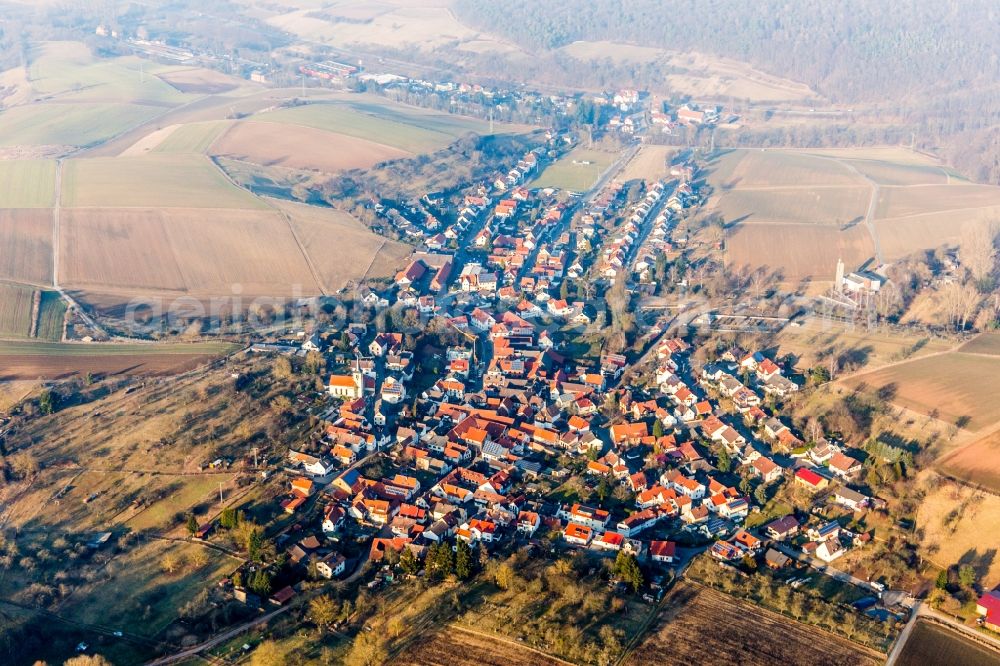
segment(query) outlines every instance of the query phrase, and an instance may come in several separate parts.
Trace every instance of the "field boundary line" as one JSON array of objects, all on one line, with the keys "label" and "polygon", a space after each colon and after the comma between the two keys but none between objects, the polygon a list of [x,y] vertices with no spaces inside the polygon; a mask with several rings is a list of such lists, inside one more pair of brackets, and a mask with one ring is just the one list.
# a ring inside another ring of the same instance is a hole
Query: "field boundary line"
[{"label": "field boundary line", "polygon": [[208,157],[209,161],[213,166],[230,184],[244,192],[248,192],[282,217],[291,234],[294,241],[302,256],[321,295],[329,295],[328,290],[311,258],[307,252],[296,231],[289,215],[282,209],[272,202],[270,198],[254,194],[239,184],[221,167],[213,157]]},{"label": "field boundary line", "polygon": [[763,612],[778,616],[784,620],[824,634],[835,639],[849,643],[857,649],[877,658],[882,659],[887,658],[888,652],[881,652],[874,648],[837,633],[828,630],[818,625],[803,622],[781,612],[763,606],[749,599],[729,593],[702,583],[684,575],[683,578],[686,583],[694,585],[702,589],[724,595],[735,600],[748,604]]},{"label": "field boundary line", "polygon": [[480,631],[467,628],[453,622],[448,624],[449,627],[466,633],[501,642],[527,650],[567,666],[576,666],[576,664],[533,647],[525,643],[521,643],[511,639],[495,634]]}]

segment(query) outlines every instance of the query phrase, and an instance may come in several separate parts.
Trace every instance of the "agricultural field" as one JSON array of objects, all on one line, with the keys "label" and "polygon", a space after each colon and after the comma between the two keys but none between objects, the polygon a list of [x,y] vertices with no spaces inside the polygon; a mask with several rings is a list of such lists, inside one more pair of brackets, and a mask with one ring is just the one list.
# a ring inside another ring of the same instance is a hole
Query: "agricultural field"
[{"label": "agricultural field", "polygon": [[[465,134],[472,132],[483,134],[488,132],[488,123],[470,118],[420,109],[369,96],[348,95],[341,98],[319,101],[299,106],[282,108],[253,116],[253,120],[304,126],[375,142],[411,153],[431,152],[443,148]],[[501,125],[501,131],[517,131],[518,126]]]},{"label": "agricultural field", "polygon": [[832,353],[849,357],[855,363],[860,362],[861,367],[873,368],[890,363],[946,351],[955,346],[952,341],[939,338],[879,330],[849,329],[837,322],[825,322],[816,316],[798,321],[800,325],[796,327],[786,326],[777,337],[778,354],[793,354],[798,358],[797,368],[804,369],[818,365]]},{"label": "agricultural field", "polygon": [[52,276],[52,211],[41,209],[0,209],[0,279],[37,284],[51,284]]},{"label": "agricultural field", "polygon": [[0,283],[0,336],[26,338],[31,334],[33,306],[35,292],[34,288],[18,285]]},{"label": "agricultural field", "polygon": [[719,592],[694,584],[683,582],[676,585],[667,597],[660,615],[647,636],[626,659],[625,664],[636,666],[661,660],[664,654],[669,663],[686,664],[711,663],[736,663],[748,666],[779,664],[806,663],[821,665],[877,664],[883,662],[879,656],[856,644]]},{"label": "agricultural field", "polygon": [[208,157],[195,155],[147,155],[138,157],[98,158],[69,160],[64,164],[62,206],[68,208],[82,207],[93,208],[107,207],[196,208],[235,208],[250,209],[265,208],[263,204],[249,193],[230,183]]},{"label": "agricultural field", "polygon": [[[871,230],[877,235],[882,260],[893,261],[921,250],[956,244],[964,224],[1000,214],[1000,188],[972,184],[923,155],[899,148],[878,148],[794,151],[784,150],[728,150],[711,159],[706,181],[716,190],[710,202],[731,226],[729,234],[727,261],[732,265],[768,265],[796,278],[827,279],[840,256],[851,270],[876,254]],[[751,233],[747,227],[769,223],[785,225]],[[877,196],[870,227],[865,221],[873,194]],[[832,267],[829,274],[817,267]],[[822,225],[841,229],[839,233]]]},{"label": "agricultural field", "polygon": [[837,259],[841,257],[848,266],[860,265],[873,256],[875,247],[864,225],[857,225],[843,231],[832,225],[819,226],[797,225],[741,224],[730,230],[726,242],[726,263],[731,267],[765,267],[772,271],[779,271],[786,283],[805,279],[834,281]]},{"label": "agricultural field", "polygon": [[182,93],[201,94],[218,94],[232,91],[238,88],[251,85],[247,81],[212,70],[194,67],[175,69],[158,74],[158,78]]},{"label": "agricultural field", "polygon": [[29,57],[28,77],[36,95],[64,102],[80,103],[89,102],[146,105],[153,107],[167,107],[180,104],[193,99],[155,76],[159,72],[168,72],[171,68],[133,56],[105,59],[94,56],[82,42],[46,42],[33,49]]},{"label": "agricultural field", "polygon": [[993,356],[1000,356],[1000,333],[994,333],[986,332],[980,334],[962,346],[959,350],[964,353],[975,354],[983,354]]},{"label": "agricultural field", "polygon": [[37,327],[36,338],[55,342],[61,341],[63,335],[64,323],[67,306],[57,291],[41,291]]},{"label": "agricultural field", "polygon": [[[303,126],[251,121],[238,123],[232,126],[212,148],[212,154],[266,166],[277,166],[303,170],[311,170],[329,173],[356,168],[366,169],[378,163],[410,156],[409,152],[369,140],[347,135],[338,134]],[[169,143],[176,138],[176,133],[164,142]]]},{"label": "agricultural field", "polygon": [[451,625],[441,633],[430,635],[411,646],[399,657],[393,661],[408,666],[553,666],[569,663],[540,653],[518,644]]},{"label": "agricultural field", "polygon": [[0,161],[0,208],[47,208],[53,205],[55,193],[55,162],[51,160],[18,160],[14,161]]},{"label": "agricultural field", "polygon": [[131,127],[137,126],[161,113],[162,109],[154,106],[135,104],[89,103],[68,104],[54,103],[41,103],[14,107],[0,112],[0,147],[27,146],[90,146],[108,139]]},{"label": "agricultural field", "polygon": [[640,147],[637,154],[626,164],[618,178],[623,181],[634,179],[642,179],[648,182],[668,178],[669,174],[669,161],[677,151],[676,147],[645,144]]},{"label": "agricultural field", "polygon": [[833,225],[839,227],[856,224],[863,220],[870,200],[870,189],[863,187],[837,187],[811,186],[786,188],[780,187],[762,189],[740,188],[724,193],[714,207],[729,223],[756,224]]},{"label": "agricultural field", "polygon": [[799,152],[780,150],[765,150],[735,149],[723,151],[709,161],[707,181],[719,192],[758,188],[793,187],[857,187],[865,185],[865,180],[835,159]]},{"label": "agricultural field", "polygon": [[[1000,526],[1000,494],[974,489],[965,484],[944,478],[934,470],[926,470],[917,478],[925,495],[917,510],[916,521],[923,556],[936,566],[943,568],[961,562],[974,565],[982,581],[996,581],[1000,575],[1000,560],[991,556],[990,549],[996,545],[984,543],[983,535],[996,533]],[[957,475],[960,469],[950,467],[949,456],[936,463],[943,473]],[[986,462],[995,464],[996,451],[989,451],[994,459]],[[965,450],[959,449],[958,454]]]},{"label": "agricultural field", "polygon": [[64,217],[60,274],[67,285],[98,291],[102,287],[184,293],[231,295],[233,286],[240,285],[244,296],[294,294],[297,287],[302,295],[317,294],[318,288],[286,221],[275,211],[228,210],[215,212],[208,219],[202,210],[177,209],[101,209],[64,211]]},{"label": "agricultural field", "polygon": [[536,179],[531,183],[532,187],[542,188],[551,187],[576,192],[584,192],[594,185],[601,174],[613,164],[618,155],[614,153],[577,147],[556,162],[547,166]]},{"label": "agricultural field", "polygon": [[937,666],[966,666],[972,664],[979,666],[1000,666],[1000,653],[963,636],[957,632],[932,621],[918,620],[896,662],[900,666],[923,666],[931,663]]},{"label": "agricultural field", "polygon": [[1000,394],[982,388],[993,386],[1000,371],[1000,357],[992,358],[983,355],[954,352],[924,357],[853,376],[843,381],[849,388],[863,385],[874,389],[891,386],[894,392],[893,403],[922,414],[935,417],[973,432],[1000,423]]},{"label": "agricultural field", "polygon": [[232,351],[234,347],[227,343],[120,344],[55,343],[36,341],[20,342],[0,342],[0,382],[41,378],[57,379],[90,373],[97,375],[165,375],[192,368],[213,358]]},{"label": "agricultural field", "polygon": [[946,473],[1000,493],[1000,430],[988,434],[968,445],[953,451],[937,461],[936,466],[941,470]]},{"label": "agricultural field", "polygon": [[303,246],[319,273],[326,291],[333,292],[343,287],[351,280],[357,280],[363,277],[384,277],[393,275],[405,262],[412,250],[410,246],[374,234],[356,219],[341,211],[277,200],[273,202],[287,215]]},{"label": "agricultural field", "polygon": [[230,125],[230,121],[206,121],[177,126],[150,150],[156,153],[182,153],[207,154],[209,149],[216,140]]}]

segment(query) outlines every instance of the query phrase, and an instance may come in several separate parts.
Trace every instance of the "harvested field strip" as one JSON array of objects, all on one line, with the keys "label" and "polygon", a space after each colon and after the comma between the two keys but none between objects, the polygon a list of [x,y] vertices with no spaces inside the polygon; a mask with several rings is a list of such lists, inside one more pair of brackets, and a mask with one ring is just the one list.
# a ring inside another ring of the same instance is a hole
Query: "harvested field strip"
[{"label": "harvested field strip", "polygon": [[368,140],[302,126],[294,126],[263,122],[242,122],[235,125],[213,146],[212,154],[266,166],[281,166],[295,169],[333,172],[356,168],[369,168],[381,162],[408,157],[412,153]]},{"label": "harvested field strip", "polygon": [[229,208],[260,209],[266,207],[256,197],[229,182],[208,157],[198,155],[148,154],[144,156],[109,158],[77,159],[66,161],[63,178],[62,206],[67,208],[80,207],[144,207],[167,208]]},{"label": "harvested field strip", "polygon": [[445,147],[459,137],[469,132],[483,133],[488,127],[487,123],[457,116],[431,113],[382,102],[360,100],[318,103],[281,109],[254,116],[255,120],[296,124],[376,142],[413,153],[429,152]]},{"label": "harvested field strip", "polygon": [[165,292],[232,295],[234,285],[240,285],[243,295],[315,295],[319,289],[285,219],[276,211],[223,210],[207,211],[180,209],[77,209],[65,212],[61,274],[66,284],[99,292],[101,287],[142,289]]},{"label": "harvested field strip", "polygon": [[356,219],[344,212],[278,200],[273,200],[274,204],[287,214],[304,248],[314,263],[327,291],[332,292],[344,287],[348,281],[360,279],[367,268],[369,277],[381,277],[391,275],[400,267],[412,250],[410,246],[375,235]]},{"label": "harvested field strip", "polygon": [[35,291],[33,288],[18,285],[0,284],[0,335],[12,337],[29,337],[33,326],[32,316],[34,311],[33,307]]},{"label": "harvested field strip", "polygon": [[0,209],[0,279],[43,285],[51,284],[52,272],[52,211],[40,209]]},{"label": "harvested field strip", "polygon": [[812,225],[822,224],[843,227],[849,224],[855,224],[864,218],[871,196],[871,190],[866,187],[834,188],[811,187],[804,188],[736,189],[723,194],[716,207],[729,223],[737,221],[743,224],[770,223],[792,223]]},{"label": "harvested field strip", "polygon": [[172,131],[157,145],[151,150],[155,153],[182,153],[205,154],[220,135],[232,124],[228,121],[210,121],[181,125]]},{"label": "harvested field strip", "polygon": [[85,344],[34,342],[0,342],[0,381],[36,379],[59,379],[89,372],[94,374],[165,375],[192,368],[211,358],[231,352],[238,347],[227,343],[157,344],[140,345],[126,344]]},{"label": "harvested field strip", "polygon": [[990,333],[982,333],[960,347],[958,352],[993,355],[1000,356],[1000,333]]},{"label": "harvested field strip", "polygon": [[[649,663],[650,654],[664,656],[658,663],[683,664],[730,663],[748,666],[769,666],[773,664],[874,665],[882,662],[875,653],[851,642],[694,583],[681,582],[666,597],[659,619],[648,636],[624,663],[635,666]],[[725,622],[719,623],[717,618],[726,618]]]},{"label": "harvested field strip", "polygon": [[807,154],[788,151],[732,150],[723,153],[711,160],[708,169],[708,180],[719,192],[754,187],[808,186],[812,185],[825,186],[856,187],[865,186],[865,181],[844,165],[834,160]]},{"label": "harvested field strip", "polygon": [[991,490],[995,493],[1000,493],[1000,431],[995,431],[978,440],[947,455],[936,463],[937,468],[945,473]]},{"label": "harvested field strip", "polygon": [[965,666],[974,664],[978,666],[1000,666],[1000,652],[995,651],[936,622],[919,619],[896,662],[897,666],[923,666],[931,664],[935,666]]},{"label": "harvested field strip", "polygon": [[952,185],[937,185],[914,187],[881,187],[876,214],[877,218],[892,218],[923,214],[936,211],[961,210],[1000,206],[1000,187],[987,185],[956,184]]},{"label": "harvested field strip", "polygon": [[859,265],[874,255],[874,247],[870,234],[862,224],[843,231],[831,225],[823,226],[793,225],[749,224],[736,226],[726,241],[726,264],[732,267],[766,267],[773,271],[779,271],[783,280],[816,279],[826,279],[833,280],[838,256],[848,265]]},{"label": "harvested field strip", "polygon": [[54,203],[55,162],[51,160],[17,160],[15,161],[0,161],[0,208],[48,208]]},{"label": "harvested field strip", "polygon": [[957,246],[960,240],[963,227],[968,224],[985,224],[991,216],[1000,216],[1000,205],[970,210],[939,211],[903,217],[878,219],[874,221],[885,259],[890,261],[902,258],[921,250],[934,248],[944,245]]},{"label": "harvested field strip", "polygon": [[489,636],[450,624],[443,632],[431,635],[410,647],[393,661],[407,665],[418,666],[560,666],[569,663],[543,654],[499,637]]},{"label": "harvested field strip", "polygon": [[983,391],[982,387],[993,386],[1000,375],[1000,357],[954,352],[922,358],[851,377],[845,380],[848,386],[855,387],[863,384],[871,388],[892,387],[894,394],[891,402],[926,415],[934,415],[943,420],[974,431],[1000,422],[1000,393]]}]

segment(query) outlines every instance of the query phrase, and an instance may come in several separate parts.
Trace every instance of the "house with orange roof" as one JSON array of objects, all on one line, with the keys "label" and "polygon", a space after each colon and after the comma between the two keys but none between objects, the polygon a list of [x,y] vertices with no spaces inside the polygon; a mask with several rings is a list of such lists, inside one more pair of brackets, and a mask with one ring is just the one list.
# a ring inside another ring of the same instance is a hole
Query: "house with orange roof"
[{"label": "house with orange roof", "polygon": [[563,536],[566,541],[575,545],[586,546],[590,543],[593,537],[593,531],[590,527],[571,522],[563,529]]}]

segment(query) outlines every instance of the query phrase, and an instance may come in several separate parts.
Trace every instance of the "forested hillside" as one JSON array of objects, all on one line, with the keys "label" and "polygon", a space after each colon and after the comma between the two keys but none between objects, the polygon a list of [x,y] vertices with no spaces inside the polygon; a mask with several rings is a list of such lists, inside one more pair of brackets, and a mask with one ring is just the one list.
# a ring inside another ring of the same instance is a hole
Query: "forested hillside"
[{"label": "forested hillside", "polygon": [[462,20],[484,31],[497,32],[531,50],[558,48],[578,40],[613,40],[680,51],[694,50],[734,58],[779,75],[808,83],[836,101],[884,99],[887,94],[904,94],[927,89],[929,82],[950,88],[977,83],[997,83],[1000,60],[997,50],[997,29],[1000,24],[1000,5],[992,0],[967,0],[960,3],[944,3],[927,0],[840,0],[834,3],[820,0],[756,0],[752,3],[715,0],[512,0],[502,3],[485,3],[478,0],[456,0],[455,10]]},{"label": "forested hillside", "polygon": [[[602,61],[575,61],[559,49],[576,41],[614,41],[683,53],[694,52],[745,62],[764,72],[803,83],[841,108],[852,106],[854,121],[824,129],[825,144],[836,141],[834,133],[866,135],[869,143],[898,142],[913,136],[917,147],[934,152],[977,181],[1000,183],[1000,4],[993,0],[968,0],[957,4],[926,0],[757,0],[750,2],[719,0],[514,0],[502,3],[456,0],[453,9],[462,21],[483,31],[501,35],[533,54],[532,60],[479,59],[475,67],[493,69],[497,75],[606,88],[631,85],[663,91],[663,82],[673,69],[663,62],[615,63],[612,52]],[[786,133],[789,146],[821,145],[808,138],[817,133],[806,127],[805,131]]]}]

